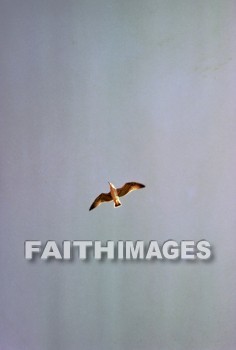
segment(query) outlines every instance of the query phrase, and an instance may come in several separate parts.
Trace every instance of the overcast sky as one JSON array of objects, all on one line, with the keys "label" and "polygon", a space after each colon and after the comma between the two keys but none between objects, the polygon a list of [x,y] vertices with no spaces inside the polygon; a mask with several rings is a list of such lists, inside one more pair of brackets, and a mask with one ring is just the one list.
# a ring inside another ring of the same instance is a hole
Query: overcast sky
[{"label": "overcast sky", "polygon": [[[0,124],[0,199],[1,234],[0,257],[0,349],[9,350],[106,350],[188,350],[235,350],[236,305],[235,288],[236,176],[235,153],[236,144],[235,63],[236,44],[235,5],[234,0],[145,0],[92,0],[20,0],[2,0],[0,6],[0,97],[1,101]],[[215,258],[208,262],[99,262],[92,260],[83,263],[77,259],[71,262],[29,262],[24,259],[24,240],[54,240],[60,243],[64,240],[145,240],[156,240],[161,243],[168,239],[197,241],[204,238],[212,243]],[[121,199],[123,205],[115,210],[111,202],[89,212],[90,205],[98,194],[109,190],[107,180],[119,187],[128,181],[137,181],[145,184],[146,188]]]}]

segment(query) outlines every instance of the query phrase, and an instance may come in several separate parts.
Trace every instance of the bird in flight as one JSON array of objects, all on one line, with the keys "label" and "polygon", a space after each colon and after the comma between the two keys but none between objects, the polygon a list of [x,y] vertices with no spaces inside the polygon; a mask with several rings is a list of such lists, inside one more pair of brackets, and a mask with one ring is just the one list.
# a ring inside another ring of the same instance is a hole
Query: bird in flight
[{"label": "bird in flight", "polygon": [[91,206],[89,210],[91,210],[95,208],[104,202],[114,201],[114,207],[117,207],[121,205],[121,203],[119,197],[125,196],[127,194],[132,191],[140,189],[145,187],[145,185],[135,182],[129,182],[125,184],[120,188],[115,188],[115,187],[112,183],[108,182],[110,187],[110,192],[108,193],[101,193],[94,201]]}]

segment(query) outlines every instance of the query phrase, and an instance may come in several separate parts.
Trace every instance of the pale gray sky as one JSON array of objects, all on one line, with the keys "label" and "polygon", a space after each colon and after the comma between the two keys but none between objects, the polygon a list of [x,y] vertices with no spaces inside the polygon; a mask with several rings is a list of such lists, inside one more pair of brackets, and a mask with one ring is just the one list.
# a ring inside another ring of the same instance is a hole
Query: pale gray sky
[{"label": "pale gray sky", "polygon": [[[218,350],[235,348],[236,306],[235,243],[236,177],[235,154],[236,140],[235,95],[236,47],[235,2],[231,0],[130,1],[34,0],[2,0],[0,4],[0,76],[1,116],[0,121],[1,217],[0,276],[1,280],[0,303],[0,350],[76,350],[144,350]],[[59,242],[65,240],[156,240],[162,242],[171,238],[176,240],[205,238],[212,243],[216,257],[209,263],[167,262],[163,263],[74,261],[61,263],[36,261],[32,264],[24,259],[24,243],[25,239],[46,241],[50,239]],[[88,209],[97,194],[108,189],[107,180],[119,186],[128,181],[138,181],[146,184],[146,188],[124,198],[122,207],[116,210],[107,203],[90,213]]]}]

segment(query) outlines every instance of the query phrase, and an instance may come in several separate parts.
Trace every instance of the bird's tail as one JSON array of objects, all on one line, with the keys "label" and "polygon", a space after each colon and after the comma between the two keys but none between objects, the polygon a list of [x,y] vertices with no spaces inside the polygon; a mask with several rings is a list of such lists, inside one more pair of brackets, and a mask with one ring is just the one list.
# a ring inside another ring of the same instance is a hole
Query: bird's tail
[{"label": "bird's tail", "polygon": [[120,201],[116,201],[114,205],[116,207],[121,206],[122,205]]}]

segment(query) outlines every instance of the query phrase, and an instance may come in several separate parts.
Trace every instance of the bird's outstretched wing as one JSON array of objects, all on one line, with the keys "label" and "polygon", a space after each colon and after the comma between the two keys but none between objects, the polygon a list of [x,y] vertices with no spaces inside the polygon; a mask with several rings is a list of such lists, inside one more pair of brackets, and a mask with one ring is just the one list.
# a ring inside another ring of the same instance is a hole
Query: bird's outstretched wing
[{"label": "bird's outstretched wing", "polygon": [[101,193],[94,201],[90,207],[89,211],[90,210],[91,210],[95,208],[101,204],[103,202],[107,202],[112,200],[111,194],[109,193]]},{"label": "bird's outstretched wing", "polygon": [[140,189],[145,187],[145,185],[135,182],[129,182],[125,184],[122,187],[117,189],[117,193],[119,197],[123,196],[132,191]]}]

